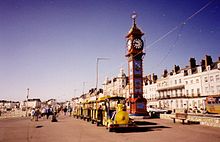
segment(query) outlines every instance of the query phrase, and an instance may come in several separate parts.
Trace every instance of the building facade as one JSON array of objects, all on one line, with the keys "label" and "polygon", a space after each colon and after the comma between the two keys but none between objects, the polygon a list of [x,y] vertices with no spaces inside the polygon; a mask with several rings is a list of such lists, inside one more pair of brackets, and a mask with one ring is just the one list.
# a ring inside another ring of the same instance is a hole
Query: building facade
[{"label": "building facade", "polygon": [[121,96],[127,98],[128,96],[128,78],[124,72],[124,70],[122,69],[120,69],[120,72],[117,77],[112,78],[114,79],[109,79],[107,76],[103,84],[103,95],[106,96]]},{"label": "building facade", "polygon": [[[147,99],[147,105],[152,106],[163,109],[170,110],[186,109],[190,112],[203,112],[205,109],[205,100],[207,96],[212,95],[220,95],[220,58],[215,62],[213,62],[211,56],[206,55],[199,66],[194,58],[190,58],[189,63],[186,67],[181,69],[179,66],[175,65],[171,72],[165,70],[159,79],[157,75],[153,74],[143,77],[143,97]],[[119,74],[116,78],[110,79],[106,78],[103,85],[103,94],[111,96],[122,96],[128,99],[129,95],[128,85],[129,83],[125,73],[122,68]]]},{"label": "building facade", "polygon": [[151,90],[153,85],[156,90],[154,93],[158,92],[158,95],[153,95],[148,91],[144,92],[147,93],[144,95],[148,101],[148,104],[154,104],[159,108],[171,110],[182,109],[186,109],[190,112],[203,112],[205,109],[205,100],[207,96],[212,95],[220,95],[220,59],[213,63],[211,56],[206,55],[204,60],[203,58],[200,65],[196,65],[196,61],[194,58],[190,58],[189,65],[182,69],[175,65],[173,71],[169,72],[165,69],[163,74],[156,82],[157,85],[151,84],[145,84],[144,90]]}]

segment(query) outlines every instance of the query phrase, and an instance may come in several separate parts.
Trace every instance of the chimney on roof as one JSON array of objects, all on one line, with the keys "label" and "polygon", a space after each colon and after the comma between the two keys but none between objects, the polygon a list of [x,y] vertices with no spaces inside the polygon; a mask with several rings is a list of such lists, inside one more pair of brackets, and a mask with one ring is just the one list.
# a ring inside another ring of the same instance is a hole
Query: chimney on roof
[{"label": "chimney on roof", "polygon": [[211,56],[207,55],[205,57],[205,67],[206,67],[212,64],[213,63],[212,60]]},{"label": "chimney on roof", "polygon": [[189,63],[190,61],[190,67],[191,69],[196,67],[196,62],[195,58],[190,58]]},{"label": "chimney on roof", "polygon": [[152,80],[155,84],[157,80],[157,74],[156,76],[153,72],[152,79]]},{"label": "chimney on roof", "polygon": [[174,72],[177,73],[180,69],[180,67],[175,65],[174,66]]},{"label": "chimney on roof", "polygon": [[143,78],[145,85],[148,85],[148,76],[146,76]]},{"label": "chimney on roof", "polygon": [[165,69],[163,75],[163,77],[167,77],[168,73],[167,69]]},{"label": "chimney on roof", "polygon": [[205,65],[205,60],[203,58],[201,61],[201,66],[204,67]]},{"label": "chimney on roof", "polygon": [[205,60],[203,59],[202,58],[201,63],[202,71],[204,71],[205,67]]}]

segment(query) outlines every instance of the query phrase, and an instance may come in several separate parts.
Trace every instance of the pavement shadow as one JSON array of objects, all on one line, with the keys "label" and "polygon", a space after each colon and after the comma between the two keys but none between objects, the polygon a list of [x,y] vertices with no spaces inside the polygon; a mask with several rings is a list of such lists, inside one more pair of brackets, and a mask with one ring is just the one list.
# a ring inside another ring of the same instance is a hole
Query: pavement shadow
[{"label": "pavement shadow", "polygon": [[163,126],[145,126],[143,127],[135,127],[125,128],[121,128],[114,130],[114,132],[119,133],[130,133],[145,132],[156,131],[160,131],[165,128],[169,128],[171,127]]},{"label": "pavement shadow", "polygon": [[161,131],[161,130],[166,128],[170,128],[172,127],[163,126],[156,124],[158,123],[143,121],[137,121],[133,122],[136,124],[136,127],[123,128],[115,129],[115,131],[113,132],[120,133],[129,133],[144,132],[157,131]]},{"label": "pavement shadow", "polygon": [[42,128],[44,126],[41,125],[39,125],[34,128]]},{"label": "pavement shadow", "polygon": [[157,123],[144,121],[135,121],[133,122],[137,125],[141,125],[139,126],[144,125],[157,125]]},{"label": "pavement shadow", "polygon": [[199,125],[201,123],[198,121],[189,121],[185,124],[192,125]]}]

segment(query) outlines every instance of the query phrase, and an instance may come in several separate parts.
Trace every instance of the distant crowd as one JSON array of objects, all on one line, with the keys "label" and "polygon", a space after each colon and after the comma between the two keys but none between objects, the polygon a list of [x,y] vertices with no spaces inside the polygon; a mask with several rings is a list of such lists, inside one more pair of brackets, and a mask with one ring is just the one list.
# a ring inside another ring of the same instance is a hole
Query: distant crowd
[{"label": "distant crowd", "polygon": [[72,114],[72,107],[70,106],[60,107],[56,107],[46,106],[48,107],[36,108],[32,108],[29,115],[31,116],[31,120],[34,121],[38,121],[40,117],[41,118],[44,118],[49,119],[51,115],[51,120],[53,121],[57,121],[56,119],[60,113],[61,114],[65,115],[69,114],[70,117]]}]

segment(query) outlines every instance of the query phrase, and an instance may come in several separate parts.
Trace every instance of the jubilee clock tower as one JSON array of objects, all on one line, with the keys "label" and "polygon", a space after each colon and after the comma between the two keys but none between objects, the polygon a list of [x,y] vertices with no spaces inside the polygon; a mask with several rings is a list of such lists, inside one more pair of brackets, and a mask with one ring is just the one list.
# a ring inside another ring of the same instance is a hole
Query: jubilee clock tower
[{"label": "jubilee clock tower", "polygon": [[130,108],[130,115],[138,116],[139,115],[146,115],[146,100],[147,99],[143,98],[143,66],[142,61],[143,63],[143,57],[145,53],[143,51],[144,43],[142,39],[142,36],[145,34],[137,27],[136,22],[136,17],[137,17],[136,13],[133,13],[132,16],[133,24],[131,28],[126,37],[127,41],[127,53],[126,57],[128,58],[128,66],[129,86],[129,100],[128,100]]}]

